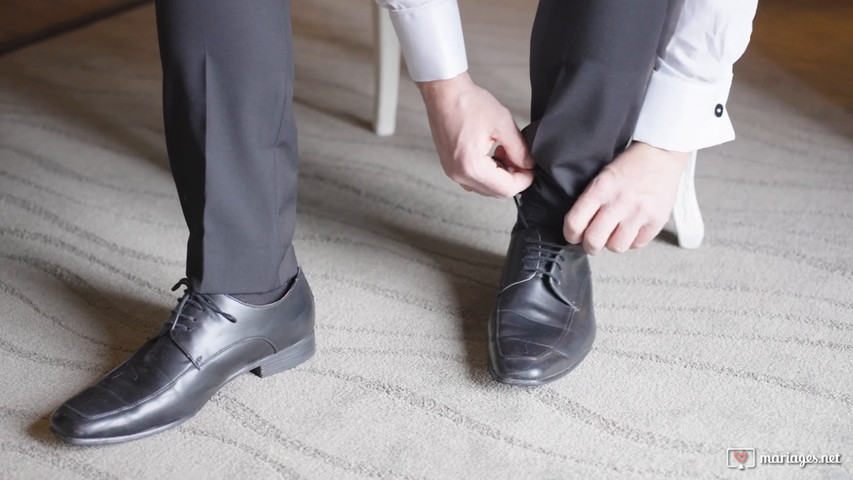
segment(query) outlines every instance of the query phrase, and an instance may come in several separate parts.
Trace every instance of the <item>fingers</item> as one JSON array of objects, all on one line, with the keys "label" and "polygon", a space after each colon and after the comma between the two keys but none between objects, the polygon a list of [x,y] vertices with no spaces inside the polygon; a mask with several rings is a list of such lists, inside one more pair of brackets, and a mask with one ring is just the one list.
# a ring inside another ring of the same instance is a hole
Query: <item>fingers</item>
[{"label": "fingers", "polygon": [[611,235],[605,246],[609,250],[615,253],[623,253],[632,248],[636,248],[634,245],[639,232],[643,226],[635,217],[630,217],[621,221]]},{"label": "fingers", "polygon": [[592,255],[600,253],[617,228],[620,222],[624,217],[621,212],[614,208],[603,208],[598,211],[593,219],[590,223],[583,235],[583,247],[586,252]]},{"label": "fingers", "polygon": [[[452,81],[426,82],[419,85],[424,97],[434,142],[443,168],[447,175],[466,189],[485,195],[504,197],[512,196],[528,187],[533,181],[532,168],[534,164],[525,142],[517,128],[510,112],[488,92],[474,84],[466,74]],[[495,142],[502,144],[494,156],[504,165],[498,166],[494,159],[488,155]]]},{"label": "fingers", "polygon": [[[626,204],[618,204],[601,206],[587,223],[585,227],[579,227],[584,222],[579,219],[577,224],[572,225],[573,219],[569,219],[572,212],[566,216],[564,227],[564,234],[570,243],[582,243],[585,251],[593,256],[599,253],[605,248],[615,253],[623,253],[631,249],[637,249],[645,246],[649,243],[659,234],[666,222],[644,216],[628,208]],[[584,213],[576,213],[574,218],[583,218]]]},{"label": "fingers", "polygon": [[635,249],[644,247],[654,239],[662,229],[665,223],[658,224],[645,224],[639,231],[631,246],[631,248]]},{"label": "fingers", "polygon": [[631,249],[643,248],[654,239],[665,225],[665,221],[661,221],[647,217],[629,209],[628,204],[600,205],[590,216],[594,203],[588,202],[584,204],[576,203],[572,210],[566,216],[564,224],[564,235],[569,243],[582,243],[585,251],[593,256],[599,253],[605,248],[615,253],[623,253]]},{"label": "fingers", "polygon": [[466,190],[488,196],[499,197],[510,197],[526,189],[533,182],[533,170],[519,170],[512,167],[508,170],[489,156],[482,156],[453,163],[454,170],[446,169],[447,175]]},{"label": "fingers", "polygon": [[489,157],[483,157],[478,163],[478,167],[469,173],[468,180],[472,183],[467,183],[472,190],[485,195],[500,197],[510,197],[526,189],[533,182],[533,172],[530,170],[516,170],[514,171],[506,170]]},{"label": "fingers", "polygon": [[502,126],[495,136],[495,139],[501,144],[501,148],[495,151],[495,156],[499,158],[507,164],[522,169],[534,169],[535,163],[530,153],[526,142],[517,128],[511,116],[507,112],[508,122]]},{"label": "fingers", "polygon": [[509,171],[515,171],[516,169],[512,164],[508,163],[506,150],[502,145],[498,144],[495,148],[493,159],[501,164],[501,167]]},{"label": "fingers", "polygon": [[595,196],[584,192],[567,214],[564,223],[564,237],[569,243],[578,244],[583,241],[585,232],[590,223],[593,219],[601,206],[600,200]]},{"label": "fingers", "polygon": [[605,248],[620,254],[632,248],[638,248],[650,242],[660,230],[665,222],[660,222],[656,217],[649,214],[646,208],[642,208],[637,196],[619,187],[617,177],[605,171],[600,174],[585,190],[565,217],[564,224],[564,235],[567,241],[574,244],[582,243],[585,251],[590,254],[598,254]]}]

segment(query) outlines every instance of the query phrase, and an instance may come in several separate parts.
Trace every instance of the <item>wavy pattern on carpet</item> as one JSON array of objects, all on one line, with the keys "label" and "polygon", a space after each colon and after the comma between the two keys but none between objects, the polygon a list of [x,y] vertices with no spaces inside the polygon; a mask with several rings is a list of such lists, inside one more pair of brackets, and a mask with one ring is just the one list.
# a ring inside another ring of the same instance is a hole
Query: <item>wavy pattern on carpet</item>
[{"label": "wavy pattern on carpet", "polygon": [[[266,380],[248,376],[235,379],[193,419],[177,429],[137,442],[103,448],[78,448],[61,444],[47,432],[47,415],[65,399],[119,363],[161,325],[175,301],[168,288],[181,276],[186,234],[164,150],[153,6],[146,6],[0,58],[0,392],[0,475],[4,478],[312,478],[491,479],[552,478],[727,479],[737,474],[726,467],[726,448],[754,448],[760,453],[843,454],[843,466],[758,466],[750,478],[851,478],[853,403],[853,119],[851,112],[765,54],[761,37],[737,69],[730,105],[739,140],[701,153],[696,182],[707,227],[706,244],[692,252],[675,247],[665,234],[643,251],[592,259],[599,328],[595,349],[581,367],[559,383],[536,389],[511,388],[491,382],[486,370],[486,319],[491,308],[514,213],[513,203],[468,195],[445,178],[435,156],[420,95],[409,81],[401,86],[398,134],[378,139],[367,129],[373,96],[371,37],[368,5],[321,0],[294,5],[297,78],[295,91],[302,165],[296,247],[316,293],[318,354],[304,366]],[[526,70],[527,38],[534,7],[524,0],[473,1],[463,3],[472,76],[497,95],[523,123],[529,98]]]}]

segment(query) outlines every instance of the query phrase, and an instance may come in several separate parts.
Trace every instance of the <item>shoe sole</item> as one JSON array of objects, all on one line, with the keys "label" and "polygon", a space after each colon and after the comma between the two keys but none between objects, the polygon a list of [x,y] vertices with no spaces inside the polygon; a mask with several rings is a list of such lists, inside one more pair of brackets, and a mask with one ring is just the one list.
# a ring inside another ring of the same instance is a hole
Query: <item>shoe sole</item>
[{"label": "shoe sole", "polygon": [[[239,376],[250,372],[262,378],[268,377],[296,367],[311,358],[315,352],[315,336],[313,332],[295,344],[265,358],[258,364],[237,373],[223,383],[220,389]],[[88,446],[116,444],[135,440],[154,435],[178,426],[190,419],[204,407],[205,403],[195,412],[174,422],[130,435],[95,439],[70,437],[60,434],[50,425],[50,431],[60,439],[73,445]]]},{"label": "shoe sole", "polygon": [[491,377],[496,381],[503,384],[515,386],[532,387],[541,386],[555,381],[567,375],[579,365],[591,351],[591,347],[581,355],[576,362],[569,366],[567,369],[549,377],[532,380],[515,379],[506,377],[501,377],[494,371],[490,360],[488,363],[488,371]]},{"label": "shoe sole", "polygon": [[169,424],[144,431],[135,434],[117,437],[101,438],[97,439],[83,438],[78,438],[65,436],[56,431],[51,425],[49,430],[63,441],[73,445],[84,446],[88,446],[107,445],[128,442],[150,436],[178,426],[191,418],[198,412],[198,410],[192,414]]},{"label": "shoe sole", "polygon": [[286,348],[281,351],[262,360],[260,364],[248,371],[262,378],[271,376],[293,368],[303,363],[312,357],[315,352],[315,336],[313,332],[295,344]]}]

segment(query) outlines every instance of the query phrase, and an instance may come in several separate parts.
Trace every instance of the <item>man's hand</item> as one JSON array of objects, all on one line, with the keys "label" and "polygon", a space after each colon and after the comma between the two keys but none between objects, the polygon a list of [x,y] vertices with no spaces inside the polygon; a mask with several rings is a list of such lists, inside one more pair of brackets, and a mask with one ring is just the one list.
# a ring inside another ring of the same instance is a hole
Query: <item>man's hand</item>
[{"label": "man's hand", "polygon": [[640,248],[649,243],[660,231],[666,223],[674,205],[679,181],[688,160],[688,154],[663,150],[636,141],[624,152],[615,158],[589,185],[565,217],[564,226],[564,235],[567,241],[574,244],[583,243],[584,250],[591,254],[598,254],[605,247],[614,252],[620,253],[632,248]]},{"label": "man's hand", "polygon": [[[488,92],[475,84],[466,72],[452,79],[418,83],[426,106],[433,138],[444,172],[465,189],[489,196],[506,197],[513,196],[528,187],[533,179],[532,169],[534,164],[527,147],[509,111]],[[504,165],[500,165],[488,155],[496,142],[500,144],[494,154]]]}]

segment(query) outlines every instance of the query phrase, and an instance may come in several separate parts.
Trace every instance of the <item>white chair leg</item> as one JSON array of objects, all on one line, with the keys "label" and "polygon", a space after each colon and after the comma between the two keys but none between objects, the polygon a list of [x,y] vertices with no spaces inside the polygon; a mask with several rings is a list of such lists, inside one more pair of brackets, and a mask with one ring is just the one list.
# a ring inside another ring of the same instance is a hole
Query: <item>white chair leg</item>
[{"label": "white chair leg", "polygon": [[399,88],[400,68],[400,47],[394,31],[388,11],[378,6],[375,1],[371,0],[374,22],[375,72],[375,79],[374,132],[379,136],[388,136],[393,135],[396,125],[396,118]]},{"label": "white chair leg", "polygon": [[694,181],[697,152],[693,151],[690,156],[688,165],[683,174],[679,184],[676,200],[673,211],[673,215],[679,246],[688,249],[693,249],[699,247],[704,237],[704,225],[695,192]]}]

